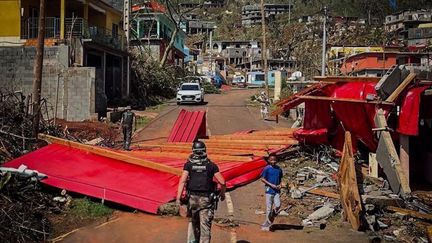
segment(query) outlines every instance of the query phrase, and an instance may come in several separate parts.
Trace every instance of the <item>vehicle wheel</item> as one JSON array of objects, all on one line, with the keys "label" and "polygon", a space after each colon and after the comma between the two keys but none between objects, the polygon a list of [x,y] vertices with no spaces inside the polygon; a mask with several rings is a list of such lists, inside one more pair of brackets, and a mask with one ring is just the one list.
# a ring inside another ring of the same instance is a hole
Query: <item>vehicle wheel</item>
[{"label": "vehicle wheel", "polygon": [[181,102],[177,102],[177,105],[181,105]]}]

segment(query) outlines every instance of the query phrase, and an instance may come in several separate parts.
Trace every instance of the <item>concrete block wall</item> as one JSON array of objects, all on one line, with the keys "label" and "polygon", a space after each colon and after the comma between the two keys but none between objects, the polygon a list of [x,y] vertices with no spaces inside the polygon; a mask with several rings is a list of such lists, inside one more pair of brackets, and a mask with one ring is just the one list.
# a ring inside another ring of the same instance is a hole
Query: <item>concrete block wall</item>
[{"label": "concrete block wall", "polygon": [[[56,46],[54,47],[45,47],[44,54],[42,87],[41,94],[46,100],[47,105],[43,107],[43,113],[45,119],[53,119],[57,105],[57,118],[75,121],[90,119],[95,110],[94,103],[94,86],[95,68],[81,67],[78,68],[68,67],[69,48],[66,46]],[[6,91],[22,91],[25,96],[32,94],[34,61],[36,54],[36,49],[33,47],[0,47],[0,89]]]}]

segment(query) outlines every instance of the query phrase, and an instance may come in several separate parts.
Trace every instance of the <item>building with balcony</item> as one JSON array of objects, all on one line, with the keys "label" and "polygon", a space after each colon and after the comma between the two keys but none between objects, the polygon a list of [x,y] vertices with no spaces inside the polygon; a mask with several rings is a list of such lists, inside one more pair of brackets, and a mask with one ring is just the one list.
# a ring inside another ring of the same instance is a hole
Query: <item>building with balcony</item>
[{"label": "building with balcony", "polygon": [[[256,4],[252,4],[250,5],[246,5],[242,7],[242,25],[246,27],[248,27],[261,24],[262,19],[261,14],[261,9],[260,5]],[[288,13],[293,9],[293,5],[291,4],[264,4],[264,8],[265,14],[266,19],[273,18],[277,15],[281,14]]]},{"label": "building with balcony", "polygon": [[421,24],[428,23],[432,23],[432,10],[408,10],[399,12],[386,16],[385,21],[385,31],[388,32],[394,33],[398,40],[408,40],[408,30],[411,28],[417,28]]},{"label": "building with balcony", "polygon": [[[131,21],[131,46],[140,47],[149,50],[152,57],[157,60],[161,60],[166,49],[171,41],[171,37],[176,28],[175,24],[168,16],[163,13],[153,12],[154,13],[142,12],[135,13],[135,18]],[[185,53],[184,49],[185,45],[186,34],[180,29],[176,34],[172,49],[168,57],[167,62],[174,65],[183,66],[184,62]]]},{"label": "building with balcony", "polygon": [[216,23],[212,21],[206,21],[200,20],[196,14],[188,14],[183,17],[182,24],[182,30],[189,35],[200,34],[207,34],[207,35],[216,28]]},{"label": "building with balcony", "polygon": [[[81,77],[77,78],[82,84],[67,84],[76,86],[84,97],[92,97],[88,103],[85,112],[77,108],[73,111],[79,115],[73,116],[67,105],[63,106],[65,113],[56,113],[58,117],[71,120],[90,119],[90,115],[96,114],[100,117],[106,115],[107,107],[112,105],[129,95],[129,84],[127,78],[128,67],[126,45],[122,28],[122,12],[101,0],[46,0],[45,19],[45,46],[48,53],[57,53],[53,56],[46,55],[46,60],[51,65],[44,65],[44,80],[51,80],[46,75],[56,73],[61,76],[65,73],[69,75],[80,75],[81,70],[86,70],[86,79]],[[39,0],[7,0],[0,2],[2,28],[0,28],[0,51],[4,50],[10,61],[16,63],[17,67],[6,72],[16,72],[16,79],[26,80],[23,84],[27,85],[27,79],[31,82],[33,76],[18,72],[21,64],[30,71],[34,61],[35,47],[38,35]],[[73,105],[70,100],[71,96],[64,93],[66,99],[65,104]],[[24,57],[29,58],[24,65],[19,59]],[[67,76],[62,78],[73,80],[78,77]],[[4,74],[7,80],[9,74]],[[79,114],[91,114],[83,116]],[[81,89],[80,85],[86,87]]]},{"label": "building with balcony", "polygon": [[343,75],[357,76],[378,77],[382,77],[392,66],[396,65],[417,66],[421,66],[423,62],[424,57],[427,55],[423,53],[399,52],[363,52],[361,53],[352,55],[347,57],[341,62],[339,62],[340,73]]},{"label": "building with balcony", "polygon": [[201,8],[199,7],[208,8],[220,8],[224,6],[225,6],[225,0],[210,0],[206,1],[196,0],[191,0],[187,1],[183,1],[182,3],[179,3],[179,6],[183,8]]},{"label": "building with balcony", "polygon": [[408,30],[408,47],[410,48],[414,47],[415,48],[424,48],[430,46],[432,43],[432,23],[427,23],[429,24],[420,24],[418,28],[412,28]]}]

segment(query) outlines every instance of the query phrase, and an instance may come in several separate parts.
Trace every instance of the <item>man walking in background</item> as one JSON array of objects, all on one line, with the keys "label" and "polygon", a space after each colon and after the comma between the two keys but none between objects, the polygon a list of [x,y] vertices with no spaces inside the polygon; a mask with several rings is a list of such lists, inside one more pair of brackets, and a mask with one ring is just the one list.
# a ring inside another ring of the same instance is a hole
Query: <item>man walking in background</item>
[{"label": "man walking in background", "polygon": [[124,141],[123,139],[123,146],[124,150],[130,150],[130,147],[132,136],[133,122],[134,124],[135,114],[131,111],[131,107],[129,106],[127,106],[125,111],[123,112],[121,120],[121,123]]},{"label": "man walking in background", "polygon": [[280,192],[282,185],[282,181],[283,173],[281,168],[277,164],[276,166],[277,160],[277,156],[271,155],[268,159],[268,164],[264,169],[261,176],[261,180],[265,185],[266,209],[266,220],[262,225],[261,229],[265,231],[269,231],[274,219],[279,212],[281,206],[280,197]]}]

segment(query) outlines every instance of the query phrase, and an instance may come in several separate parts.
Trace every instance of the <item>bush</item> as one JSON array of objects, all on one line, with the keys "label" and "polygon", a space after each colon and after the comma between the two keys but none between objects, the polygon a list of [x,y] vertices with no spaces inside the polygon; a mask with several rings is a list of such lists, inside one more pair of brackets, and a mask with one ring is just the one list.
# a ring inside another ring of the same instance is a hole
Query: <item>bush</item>
[{"label": "bush", "polygon": [[135,51],[131,53],[131,84],[133,88],[131,90],[131,98],[130,102],[135,109],[143,108],[159,104],[164,100],[174,98],[177,92],[177,88],[180,84],[182,79],[190,74],[185,69],[167,64],[161,67],[159,61],[156,61],[144,52]]},{"label": "bush", "polygon": [[209,83],[204,83],[202,87],[204,88],[205,95],[206,94],[219,94],[221,93],[219,89],[216,88],[213,84]]}]

